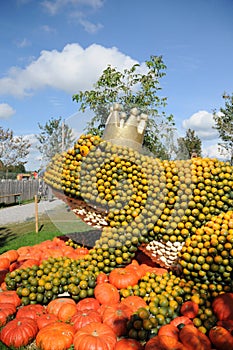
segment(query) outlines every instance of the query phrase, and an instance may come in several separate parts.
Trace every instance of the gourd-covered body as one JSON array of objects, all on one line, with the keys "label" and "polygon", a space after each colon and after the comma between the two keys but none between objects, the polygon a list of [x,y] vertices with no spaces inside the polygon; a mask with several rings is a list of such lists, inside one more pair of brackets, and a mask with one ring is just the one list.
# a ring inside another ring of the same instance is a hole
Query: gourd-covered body
[{"label": "gourd-covered body", "polygon": [[126,147],[114,145],[95,136],[89,135],[82,135],[73,148],[55,157],[47,169],[44,180],[53,188],[56,195],[61,198],[87,223],[102,229],[101,237],[96,241],[94,249],[108,251],[115,256],[116,266],[127,265],[135,255],[138,248],[151,257],[153,261],[166,268],[172,268],[182,267],[178,262],[178,256],[187,239],[196,234],[197,230],[214,217],[233,209],[233,168],[227,163],[208,158],[195,158],[188,160],[164,161],[145,155]]}]

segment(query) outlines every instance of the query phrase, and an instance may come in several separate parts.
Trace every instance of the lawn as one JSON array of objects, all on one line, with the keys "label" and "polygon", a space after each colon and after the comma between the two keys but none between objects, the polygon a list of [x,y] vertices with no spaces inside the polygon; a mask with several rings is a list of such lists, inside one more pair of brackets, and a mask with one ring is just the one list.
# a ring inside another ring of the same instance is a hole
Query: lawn
[{"label": "lawn", "polygon": [[54,209],[40,216],[39,217],[38,233],[36,233],[36,229],[35,220],[33,219],[20,223],[16,223],[5,225],[0,227],[0,254],[8,250],[12,249],[16,249],[22,246],[33,245],[49,239],[53,239],[54,237],[59,236],[65,235],[70,233],[90,231],[91,228],[82,221],[70,211],[69,211],[63,206],[59,206]]}]

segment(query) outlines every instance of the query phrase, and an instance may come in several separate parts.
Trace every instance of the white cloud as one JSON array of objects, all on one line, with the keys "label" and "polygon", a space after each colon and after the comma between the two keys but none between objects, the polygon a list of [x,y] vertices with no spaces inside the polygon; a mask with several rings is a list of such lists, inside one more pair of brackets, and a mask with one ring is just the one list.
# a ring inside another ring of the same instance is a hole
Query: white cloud
[{"label": "white cloud", "polygon": [[46,1],[42,1],[42,5],[49,14],[54,15],[55,15],[60,11],[66,7],[66,6],[75,8],[78,7],[83,6],[87,6],[93,9],[97,9],[102,7],[104,2],[103,0],[44,0]]},{"label": "white cloud", "polygon": [[16,111],[8,104],[6,103],[0,103],[0,119],[7,119],[11,117],[11,116],[15,114]]},{"label": "white cloud", "polygon": [[41,28],[44,32],[49,33],[55,33],[56,31],[56,29],[50,26],[45,24],[46,25],[42,25]]},{"label": "white cloud", "polygon": [[91,34],[93,34],[97,32],[98,31],[103,28],[103,25],[99,23],[96,24],[86,19],[84,13],[77,11],[79,12],[73,12],[70,14],[70,18],[73,20],[77,20],[79,24],[83,27],[85,31]]},{"label": "white cloud", "polygon": [[22,48],[27,47],[31,45],[31,43],[28,39],[24,38],[23,40],[17,43],[17,47]]},{"label": "white cloud", "polygon": [[218,134],[217,130],[213,129],[214,124],[215,125],[213,117],[213,114],[203,110],[196,113],[192,115],[189,119],[185,119],[182,124],[182,126],[186,129],[190,129],[194,130],[200,139],[205,140],[212,140],[217,138]]},{"label": "white cloud", "polygon": [[18,67],[12,67],[6,77],[0,79],[0,94],[7,94],[20,97],[32,94],[34,91],[48,87],[55,88],[66,92],[70,94],[76,93],[80,90],[90,89],[96,81],[104,69],[110,64],[120,70],[130,67],[137,62],[119,51],[116,47],[106,48],[100,45],[94,44],[85,49],[76,43],[65,45],[62,51],[54,50],[51,51],[43,50],[38,58],[30,63],[26,68],[22,69]]},{"label": "white cloud", "polygon": [[218,144],[217,143],[213,144],[207,145],[204,144],[202,148],[202,153],[203,157],[215,158],[226,161],[227,160],[229,159],[229,155],[226,151],[226,150],[223,149],[222,148],[220,152],[220,148]]}]

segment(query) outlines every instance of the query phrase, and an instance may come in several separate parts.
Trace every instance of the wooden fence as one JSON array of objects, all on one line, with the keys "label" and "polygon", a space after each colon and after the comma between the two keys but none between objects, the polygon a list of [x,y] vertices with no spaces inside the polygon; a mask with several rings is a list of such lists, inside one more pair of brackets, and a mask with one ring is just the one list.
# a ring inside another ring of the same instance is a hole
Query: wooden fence
[{"label": "wooden fence", "polygon": [[27,180],[0,180],[0,203],[10,204],[15,203],[19,203],[25,200],[30,200],[34,198],[34,197],[38,192],[39,184],[39,180],[37,179],[31,179]]}]

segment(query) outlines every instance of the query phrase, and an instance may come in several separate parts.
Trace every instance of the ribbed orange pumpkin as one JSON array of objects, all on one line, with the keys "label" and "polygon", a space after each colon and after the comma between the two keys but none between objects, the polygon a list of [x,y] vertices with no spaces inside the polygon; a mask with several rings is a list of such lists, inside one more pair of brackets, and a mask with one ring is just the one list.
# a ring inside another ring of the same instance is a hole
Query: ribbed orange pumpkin
[{"label": "ribbed orange pumpkin", "polygon": [[145,346],[145,350],[187,350],[183,344],[176,339],[170,336],[162,335],[161,336],[157,335],[149,340],[146,344]]},{"label": "ribbed orange pumpkin", "polygon": [[36,345],[42,350],[49,350],[53,349],[60,350],[64,350],[69,348],[73,342],[74,334],[75,332],[73,326],[69,324],[59,321],[60,322],[55,322],[51,323],[39,330],[39,331],[36,337]]},{"label": "ribbed orange pumpkin", "polygon": [[212,308],[214,312],[218,319],[219,320],[233,319],[233,293],[225,293],[218,295],[214,300],[212,304]]},{"label": "ribbed orange pumpkin", "polygon": [[41,315],[36,319],[37,325],[39,329],[39,330],[51,323],[56,322],[54,321],[58,321],[58,317],[56,315],[47,313]]},{"label": "ribbed orange pumpkin", "polygon": [[0,292],[0,303],[12,303],[17,307],[21,305],[21,300],[17,294],[16,291],[2,291],[4,292]]},{"label": "ribbed orange pumpkin", "polygon": [[147,307],[147,305],[143,298],[139,297],[141,296],[131,295],[133,296],[129,296],[122,300],[121,303],[126,305],[131,309],[132,313],[136,312],[140,307]]},{"label": "ribbed orange pumpkin", "polygon": [[46,313],[47,313],[45,308],[42,305],[38,304],[26,305],[20,308],[17,313],[16,316],[16,318],[23,318],[25,317],[30,318],[35,320],[40,316]]},{"label": "ribbed orange pumpkin", "polygon": [[209,339],[205,334],[200,331],[193,325],[186,325],[180,330],[179,335],[180,340],[185,347],[186,350],[191,350],[195,349],[202,350],[211,350],[211,343]]},{"label": "ribbed orange pumpkin", "polygon": [[10,321],[2,328],[0,334],[0,338],[3,343],[9,347],[18,348],[28,345],[31,341],[35,338],[38,331],[38,328],[35,320],[28,318],[18,318]]},{"label": "ribbed orange pumpkin", "polygon": [[65,304],[69,303],[75,305],[76,305],[75,301],[73,299],[69,298],[58,298],[49,302],[49,304],[47,306],[47,312],[53,314],[55,314],[57,317],[61,307]]},{"label": "ribbed orange pumpkin", "polygon": [[93,322],[101,322],[102,320],[101,315],[95,310],[80,310],[76,312],[76,313],[71,319],[71,323],[72,323],[75,330],[76,331],[77,331],[83,327]]},{"label": "ribbed orange pumpkin", "polygon": [[109,283],[101,283],[103,284],[98,284],[95,286],[94,293],[95,298],[99,301],[100,304],[114,304],[118,303],[120,299],[120,295],[119,292],[116,287]]},{"label": "ribbed orange pumpkin", "polygon": [[144,348],[142,344],[138,341],[134,339],[126,338],[122,338],[124,339],[121,339],[117,342],[114,350],[143,350]]},{"label": "ribbed orange pumpkin", "polygon": [[131,311],[131,310],[127,305],[120,303],[117,304],[113,305],[109,305],[105,310],[102,317],[103,321],[101,321],[105,324],[106,324],[112,328],[117,337],[121,337],[127,334],[127,323],[130,317]]},{"label": "ribbed orange pumpkin", "polygon": [[10,260],[10,264],[11,263],[17,260],[19,255],[17,251],[18,250],[9,250],[0,255],[0,259],[1,257],[8,258]]},{"label": "ribbed orange pumpkin", "polygon": [[117,289],[127,288],[128,286],[132,286],[138,283],[139,277],[136,273],[134,273],[128,269],[124,268],[116,268],[110,272],[109,277],[109,282],[114,285]]},{"label": "ribbed orange pumpkin", "polygon": [[228,350],[233,349],[233,337],[229,331],[224,328],[220,326],[216,326],[212,328],[211,328],[209,332],[209,337],[212,343],[216,348],[218,350]]},{"label": "ribbed orange pumpkin", "polygon": [[199,308],[198,304],[190,300],[185,302],[181,305],[180,311],[181,315],[185,316],[192,319],[196,317],[198,314]]},{"label": "ribbed orange pumpkin", "polygon": [[178,327],[186,325],[190,324],[193,325],[193,324],[192,320],[185,316],[177,316],[179,317],[175,317],[170,323],[171,325],[175,325],[173,326],[180,328]]},{"label": "ribbed orange pumpkin", "polygon": [[7,323],[8,317],[14,314],[15,314],[16,310],[16,306],[14,304],[8,303],[0,303],[0,327],[1,327]]},{"label": "ribbed orange pumpkin", "polygon": [[80,300],[77,304],[77,306],[76,306],[78,311],[89,310],[98,310],[100,306],[100,304],[97,299],[91,297]]},{"label": "ribbed orange pumpkin", "polygon": [[61,306],[57,315],[59,320],[65,322],[69,322],[73,316],[77,313],[76,305],[71,303],[66,303]]},{"label": "ribbed orange pumpkin", "polygon": [[91,350],[95,349],[102,350],[114,350],[117,340],[116,336],[112,329],[108,326],[99,322],[93,322],[78,330],[75,335],[73,342],[75,350]]},{"label": "ribbed orange pumpkin", "polygon": [[170,336],[176,339],[177,340],[179,340],[179,329],[175,326],[171,324],[167,324],[163,325],[159,328],[158,335],[163,335]]},{"label": "ribbed orange pumpkin", "polygon": [[6,257],[1,257],[0,255],[0,270],[9,269],[10,265],[10,260]]}]

